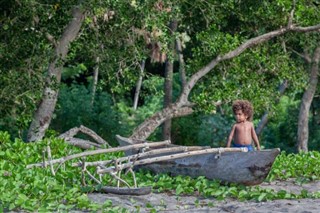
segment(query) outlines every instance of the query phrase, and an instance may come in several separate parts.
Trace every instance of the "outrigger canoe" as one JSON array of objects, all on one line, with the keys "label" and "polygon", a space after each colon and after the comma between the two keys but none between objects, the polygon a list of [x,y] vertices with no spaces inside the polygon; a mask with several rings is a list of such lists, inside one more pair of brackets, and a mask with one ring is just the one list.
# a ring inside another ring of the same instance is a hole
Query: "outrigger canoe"
[{"label": "outrigger canoe", "polygon": [[[171,160],[169,160],[147,164],[137,167],[146,169],[158,174],[161,173],[167,173],[174,176],[181,175],[189,176],[195,178],[200,176],[204,176],[209,179],[214,180],[214,179],[219,180],[225,183],[235,183],[247,185],[257,185],[263,182],[269,173],[274,162],[277,156],[280,152],[280,149],[277,148],[271,149],[249,152],[233,152],[213,153],[189,156]],[[119,136],[116,137],[121,146],[138,143],[130,139]],[[130,155],[135,153],[128,152],[125,154]]]}]

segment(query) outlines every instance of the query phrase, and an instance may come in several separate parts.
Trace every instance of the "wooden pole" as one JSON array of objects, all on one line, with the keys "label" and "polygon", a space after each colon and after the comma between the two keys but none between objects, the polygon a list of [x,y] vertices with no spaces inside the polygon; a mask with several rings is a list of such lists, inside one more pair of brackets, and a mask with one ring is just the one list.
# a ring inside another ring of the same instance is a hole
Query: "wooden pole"
[{"label": "wooden pole", "polygon": [[[128,156],[119,158],[117,158],[117,161],[121,163],[121,162],[126,161],[130,161],[133,159],[138,159],[144,157],[152,156],[152,155],[168,153],[173,152],[185,152],[189,151],[202,150],[206,148],[199,146],[178,146],[176,147],[162,148],[156,149],[149,151],[141,153]],[[86,162],[86,166],[93,166],[106,165],[114,162],[115,160],[113,159],[111,160],[100,161],[90,162]],[[72,166],[75,167],[81,167],[82,165],[81,161],[76,163],[72,163]]]},{"label": "wooden pole", "polygon": [[[50,162],[52,164],[60,163],[64,163],[69,160],[83,157],[92,155],[109,153],[114,152],[123,151],[133,149],[145,148],[152,147],[157,147],[166,145],[170,144],[170,141],[164,141],[162,142],[146,143],[131,145],[126,146],[122,147],[111,148],[107,149],[102,149],[90,151],[88,151],[63,157],[58,159],[55,159]],[[32,164],[27,165],[27,169],[35,167],[44,167],[44,165],[48,165],[50,163],[47,161],[44,162]]]}]

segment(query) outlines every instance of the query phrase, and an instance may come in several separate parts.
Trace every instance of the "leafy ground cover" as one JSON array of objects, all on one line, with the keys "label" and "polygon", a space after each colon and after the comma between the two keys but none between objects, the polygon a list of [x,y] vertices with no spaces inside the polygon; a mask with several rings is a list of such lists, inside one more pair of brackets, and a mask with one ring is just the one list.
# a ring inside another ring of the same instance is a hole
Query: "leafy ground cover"
[{"label": "leafy ground cover", "polygon": [[[9,210],[16,211],[44,212],[53,211],[57,211],[84,210],[110,212],[125,212],[129,211],[121,207],[115,207],[110,200],[102,204],[94,203],[88,198],[87,194],[93,191],[95,183],[88,180],[87,187],[82,187],[81,169],[76,167],[71,167],[71,161],[59,166],[55,176],[51,173],[50,168],[38,168],[26,169],[27,165],[37,162],[41,162],[43,157],[43,151],[50,142],[53,158],[57,158],[83,151],[68,145],[59,139],[53,138],[49,138],[37,143],[25,143],[18,139],[11,141],[8,133],[4,132],[0,132],[0,212]],[[295,194],[284,190],[276,191],[255,186],[251,187],[233,184],[227,185],[223,185],[218,181],[207,180],[203,177],[194,178],[178,176],[179,177],[172,177],[166,174],[154,174],[144,171],[136,172],[136,176],[139,186],[152,186],[155,192],[161,192],[172,193],[176,195],[194,195],[207,197],[211,197],[221,200],[228,198],[234,198],[240,200],[254,200],[259,201],[281,199],[320,198],[320,192],[309,192],[304,190],[299,194]],[[320,153],[314,151],[309,153],[289,154],[283,152],[278,156],[266,181],[293,179],[298,183],[304,183],[310,181],[316,181],[320,179],[320,166],[318,162],[320,161]],[[88,161],[111,159],[123,155],[123,153],[112,154],[86,157]],[[103,178],[103,184],[112,186],[116,184],[115,180],[105,175]],[[128,174],[126,181],[132,184],[133,180]]]}]

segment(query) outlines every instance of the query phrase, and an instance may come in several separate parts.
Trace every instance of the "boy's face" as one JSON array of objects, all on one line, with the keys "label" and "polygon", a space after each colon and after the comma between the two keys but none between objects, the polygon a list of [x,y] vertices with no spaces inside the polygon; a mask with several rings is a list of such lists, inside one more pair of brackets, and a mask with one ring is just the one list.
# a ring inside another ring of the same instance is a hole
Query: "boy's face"
[{"label": "boy's face", "polygon": [[241,111],[243,110],[239,110],[234,113],[236,121],[238,122],[236,123],[240,123],[243,122],[247,120],[247,116]]}]

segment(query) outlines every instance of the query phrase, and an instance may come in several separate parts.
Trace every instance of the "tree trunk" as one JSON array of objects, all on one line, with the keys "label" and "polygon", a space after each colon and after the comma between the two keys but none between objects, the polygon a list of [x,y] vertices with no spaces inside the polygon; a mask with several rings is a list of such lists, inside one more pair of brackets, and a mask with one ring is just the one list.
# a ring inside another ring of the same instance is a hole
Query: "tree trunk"
[{"label": "tree trunk", "polygon": [[[260,121],[256,129],[256,133],[259,137],[263,129],[267,124],[268,122],[268,117],[269,113],[270,112],[266,111]],[[276,104],[278,103],[281,96],[282,96],[288,85],[288,84],[287,80],[283,80],[285,81],[280,85],[279,90],[280,95],[279,99],[276,100]]]},{"label": "tree trunk", "polygon": [[29,128],[27,141],[36,141],[41,140],[44,136],[46,131],[50,124],[54,110],[56,105],[58,94],[61,78],[61,73],[65,58],[68,52],[70,43],[75,39],[79,31],[81,26],[84,19],[84,12],[78,8],[74,8],[72,12],[72,19],[64,31],[62,36],[58,42],[55,48],[55,56],[52,62],[50,62],[48,69],[48,73],[42,99],[39,106],[34,114],[32,122]]},{"label": "tree trunk", "polygon": [[139,78],[137,82],[136,87],[134,99],[134,103],[133,108],[135,110],[137,109],[139,96],[141,89],[142,82],[144,73],[145,65],[145,61],[144,59],[141,63],[140,69],[140,73]]},{"label": "tree trunk", "polygon": [[181,85],[182,90],[185,86],[187,82],[186,77],[185,68],[185,64],[182,52],[182,47],[181,42],[178,37],[178,39],[176,41],[176,47],[178,55],[179,61],[179,72],[181,84]]},{"label": "tree trunk", "polygon": [[312,101],[317,87],[318,81],[319,62],[320,56],[320,46],[318,46],[315,51],[312,58],[310,65],[311,65],[311,69],[308,87],[307,88],[304,93],[301,102],[299,115],[298,122],[298,133],[297,131],[298,136],[297,147],[299,152],[302,151],[307,152],[308,150],[309,124],[308,126],[309,116],[309,112]]},{"label": "tree trunk", "polygon": [[98,82],[99,71],[99,67],[100,59],[97,55],[95,62],[96,60],[96,64],[94,68],[93,80],[92,85],[92,90],[91,105],[93,106],[95,98],[96,90]]},{"label": "tree trunk", "polygon": [[285,34],[289,32],[299,32],[303,33],[307,32],[316,31],[320,29],[320,24],[308,27],[302,27],[290,25],[284,28],[269,32],[264,34],[248,40],[233,50],[221,56],[219,55],[210,62],[205,66],[192,75],[186,85],[181,92],[179,97],[177,101],[173,104],[165,108],[161,111],[155,113],[151,118],[147,119],[134,130],[130,138],[143,140],[149,137],[155,129],[160,125],[166,120],[175,117],[186,115],[192,113],[192,103],[188,102],[188,97],[191,91],[198,81],[213,69],[216,65],[222,61],[228,60],[236,57],[246,50],[257,45],[270,40],[271,39]]},{"label": "tree trunk", "polygon": [[[173,63],[169,60],[171,59],[167,59],[165,69],[165,74],[164,93],[164,102],[163,107],[165,108],[172,104],[172,87],[173,69]],[[172,122],[171,119],[167,119],[164,123],[162,129],[162,136],[163,140],[169,140],[171,137],[171,126]]]},{"label": "tree trunk", "polygon": [[[164,108],[168,107],[172,102],[172,95],[173,69],[173,64],[174,62],[173,57],[175,53],[175,42],[174,38],[172,38],[172,42],[169,45],[169,49],[172,52],[171,57],[167,57],[165,68],[165,74],[164,93],[165,93],[164,98]],[[171,136],[171,127],[172,123],[171,119],[167,119],[164,123],[162,129],[162,134],[163,140],[170,140]],[[177,21],[175,20],[170,23],[170,30],[172,37],[174,36],[173,35],[177,28]]]}]

